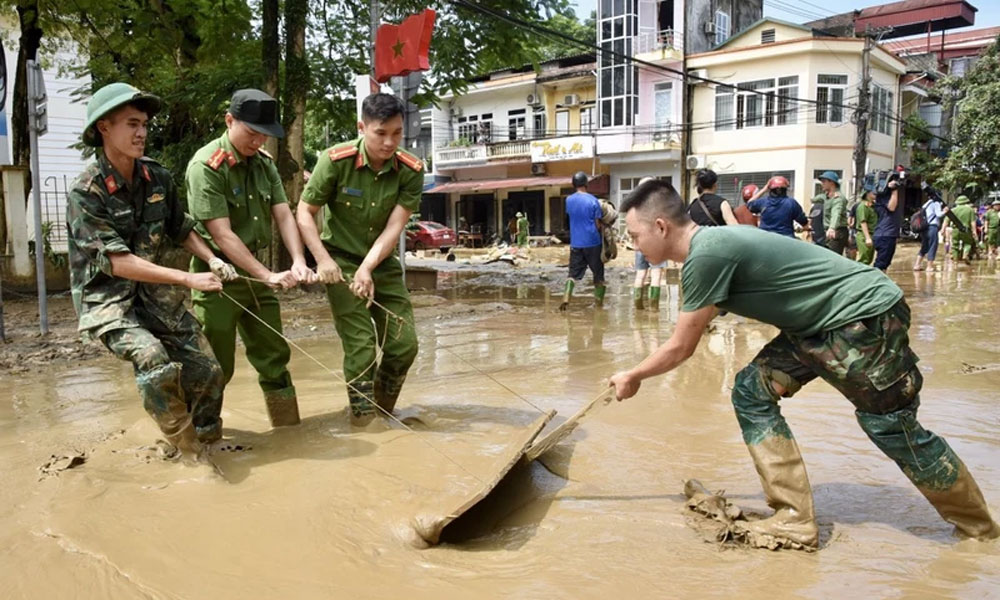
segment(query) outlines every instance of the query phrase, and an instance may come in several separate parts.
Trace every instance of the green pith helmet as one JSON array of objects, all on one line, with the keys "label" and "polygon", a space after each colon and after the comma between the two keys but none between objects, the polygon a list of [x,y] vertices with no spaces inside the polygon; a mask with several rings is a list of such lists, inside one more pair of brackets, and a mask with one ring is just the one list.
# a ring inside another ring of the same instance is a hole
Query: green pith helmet
[{"label": "green pith helmet", "polygon": [[161,100],[156,96],[144,93],[127,83],[118,82],[104,86],[93,95],[87,106],[87,120],[82,137],[84,143],[90,146],[100,146],[104,143],[96,128],[96,122],[113,110],[125,104],[135,104],[151,118],[161,109]]},{"label": "green pith helmet", "polygon": [[955,201],[956,205],[970,204],[970,201],[968,197],[964,195],[960,195]]}]

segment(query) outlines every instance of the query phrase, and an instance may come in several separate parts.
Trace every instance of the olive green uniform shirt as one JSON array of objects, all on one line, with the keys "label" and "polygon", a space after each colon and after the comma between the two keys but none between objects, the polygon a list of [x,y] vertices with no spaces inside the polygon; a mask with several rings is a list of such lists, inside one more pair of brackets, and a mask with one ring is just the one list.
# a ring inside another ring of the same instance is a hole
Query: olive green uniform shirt
[{"label": "olive green uniform shirt", "polygon": [[832,254],[825,248],[747,226],[701,227],[694,234],[681,272],[682,312],[692,312],[709,305],[772,325],[793,336],[808,337],[883,313],[894,305],[903,295],[899,287],[883,273],[866,265]]},{"label": "olive green uniform shirt", "polygon": [[100,148],[96,158],[75,181],[68,195],[67,215],[69,260],[73,302],[79,318],[78,328],[85,339],[96,338],[111,330],[141,326],[132,308],[138,303],[170,330],[176,330],[187,312],[184,305],[188,290],[179,286],[139,282],[113,275],[110,254],[129,253],[156,264],[169,264],[171,251],[181,247],[195,224],[184,211],[169,172],[157,163],[145,157],[136,161],[132,181],[128,182],[110,163]]},{"label": "olive green uniform shirt", "polygon": [[833,196],[828,196],[824,193],[824,222],[824,226],[828,229],[841,229],[847,227],[847,202],[845,198],[838,189]]},{"label": "olive green uniform shirt", "polygon": [[362,138],[337,145],[320,154],[315,168],[301,196],[301,201],[314,206],[324,206],[324,222],[321,239],[330,251],[363,259],[386,226],[390,214],[397,204],[413,212],[419,208],[423,185],[423,167],[421,161],[400,149],[377,173],[370,165]]},{"label": "olive green uniform shirt", "polygon": [[226,133],[197,151],[186,168],[187,204],[191,216],[198,221],[197,230],[217,254],[223,254],[202,222],[218,218],[229,218],[232,230],[252,253],[269,248],[272,236],[272,209],[274,205],[287,203],[287,198],[274,161],[262,151],[253,156],[244,157],[233,147]]},{"label": "olive green uniform shirt", "polygon": [[876,227],[878,220],[878,216],[877,212],[873,206],[868,206],[865,202],[861,202],[856,208],[855,217],[855,229],[859,235],[864,236],[864,231],[862,227],[862,223],[867,223],[869,236],[874,237]]}]

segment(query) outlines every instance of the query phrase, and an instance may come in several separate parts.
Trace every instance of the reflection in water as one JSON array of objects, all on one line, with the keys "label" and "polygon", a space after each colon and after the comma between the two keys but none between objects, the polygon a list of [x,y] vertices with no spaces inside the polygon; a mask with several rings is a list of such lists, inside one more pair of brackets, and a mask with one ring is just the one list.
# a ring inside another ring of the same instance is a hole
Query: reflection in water
[{"label": "reflection in water", "polygon": [[[637,398],[610,406],[587,420],[544,463],[521,473],[478,523],[473,539],[424,551],[409,546],[411,518],[423,507],[446,505],[489,476],[491,461],[514,433],[549,408],[565,419],[601,390],[612,373],[635,364],[670,336],[679,306],[676,274],[666,283],[659,313],[633,311],[626,284],[610,289],[605,310],[589,307],[586,285],[567,314],[556,312],[561,276],[539,271],[520,284],[494,275],[466,287],[477,275],[442,274],[440,295],[457,302],[496,302],[498,310],[418,322],[421,350],[400,401],[401,414],[423,424],[416,434],[397,429],[355,433],[346,423],[344,387],[297,353],[292,360],[304,424],[272,432],[251,367],[237,368],[223,414],[230,448],[215,455],[226,479],[147,459],[142,450],[155,436],[155,427],[141,409],[128,366],[111,359],[14,378],[0,390],[0,507],[0,574],[4,598],[95,597],[120,598],[368,597],[457,598],[495,597],[604,598],[627,589],[634,598],[725,596],[768,600],[781,597],[989,597],[1000,587],[1000,546],[952,539],[950,528],[857,427],[850,404],[822,381],[811,384],[781,406],[802,447],[814,488],[820,525],[832,533],[825,549],[815,554],[720,551],[687,529],[682,511],[681,481],[694,476],[756,510],[766,508],[728,398],[734,375],[776,332],[732,315],[719,318],[690,361],[669,375],[645,382]],[[1000,506],[1000,445],[995,430],[1000,418],[1000,322],[996,308],[999,276],[994,265],[929,273],[894,271],[913,309],[912,340],[926,376],[921,409],[923,424],[946,437],[971,467],[995,509]],[[89,453],[85,466],[39,482],[36,468],[51,455],[71,447]],[[302,344],[325,364],[338,367],[343,355],[333,338],[303,340]]]}]

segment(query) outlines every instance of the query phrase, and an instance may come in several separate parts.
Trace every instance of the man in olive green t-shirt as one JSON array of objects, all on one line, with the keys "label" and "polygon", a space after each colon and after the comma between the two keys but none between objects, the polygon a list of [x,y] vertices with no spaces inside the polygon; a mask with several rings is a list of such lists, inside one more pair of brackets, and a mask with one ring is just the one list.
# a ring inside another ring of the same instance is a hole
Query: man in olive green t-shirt
[{"label": "man in olive green t-shirt", "polygon": [[[403,126],[403,105],[399,99],[389,94],[372,94],[362,102],[361,138],[335,146],[322,153],[302,195],[297,217],[301,234],[316,260],[318,278],[327,285],[328,298],[344,352],[343,368],[353,425],[366,426],[378,413],[392,413],[409,369],[418,352],[413,313],[400,262],[394,254],[401,232],[420,203],[423,186],[422,161],[398,148]],[[322,236],[316,227],[315,216],[325,206]],[[377,361],[377,342],[381,342],[381,359]],[[344,277],[350,278],[349,286],[344,284]]]},{"label": "man in olive green t-shirt", "polygon": [[950,223],[952,230],[952,239],[951,243],[952,257],[955,261],[961,260],[968,264],[976,242],[973,234],[976,215],[976,211],[967,196],[961,195],[956,199],[955,206],[951,211],[955,219],[962,223],[965,227],[964,231],[955,226],[954,223]]},{"label": "man in olive green t-shirt", "polygon": [[880,271],[831,254],[824,249],[747,227],[700,228],[690,220],[676,191],[666,182],[653,181],[640,185],[623,204],[628,230],[639,249],[653,262],[669,259],[683,264],[681,276],[683,303],[674,333],[666,343],[631,370],[618,373],[609,380],[619,400],[635,396],[642,380],[674,369],[692,355],[704,330],[720,309],[774,325],[781,330],[735,378],[731,401],[774,516],[744,524],[739,534],[753,546],[817,547],[818,537],[811,490],[799,449],[779,408],[779,399],[791,396],[804,385],[820,376],[855,404],[857,420],[870,439],[899,466],[941,515],[965,535],[984,539],[1000,536],[979,488],[964,464],[943,439],[922,427],[916,417],[922,378],[908,340],[910,311],[899,288]]},{"label": "man in olive green t-shirt", "polygon": [[[187,201],[190,214],[198,221],[197,230],[216,254],[233,263],[240,270],[225,274],[224,291],[231,299],[217,293],[192,292],[194,311],[223,370],[227,386],[234,373],[237,330],[244,344],[247,358],[256,370],[270,420],[274,427],[299,424],[296,393],[287,366],[290,359],[290,347],[276,331],[282,331],[280,306],[273,288],[288,289],[302,282],[312,282],[313,272],[306,266],[303,246],[274,161],[261,148],[267,137],[283,137],[283,129],[277,121],[277,102],[264,92],[253,88],[235,91],[225,118],[227,131],[195,152],[186,169]],[[192,415],[199,438],[209,443],[221,437],[222,394],[212,403],[201,403]],[[274,220],[292,260],[291,270],[274,273],[259,261],[256,254],[269,248]],[[193,272],[207,272],[212,265],[194,256],[190,267]]]}]

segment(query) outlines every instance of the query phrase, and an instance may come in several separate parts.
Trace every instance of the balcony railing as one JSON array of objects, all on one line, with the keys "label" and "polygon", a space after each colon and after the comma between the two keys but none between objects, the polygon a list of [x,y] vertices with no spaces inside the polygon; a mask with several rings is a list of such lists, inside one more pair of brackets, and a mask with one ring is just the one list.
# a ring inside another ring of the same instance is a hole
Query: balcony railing
[{"label": "balcony railing", "polygon": [[531,140],[515,140],[513,141],[503,141],[490,144],[486,147],[488,158],[492,159],[497,158],[517,158],[530,156]]},{"label": "balcony railing", "polygon": [[636,54],[640,54],[663,50],[673,50],[681,52],[683,48],[683,37],[682,32],[671,29],[645,32],[638,35],[636,41]]},{"label": "balcony railing", "polygon": [[451,166],[466,164],[481,164],[487,161],[487,151],[486,146],[477,145],[454,148],[443,148],[435,151],[435,163],[438,167]]}]

